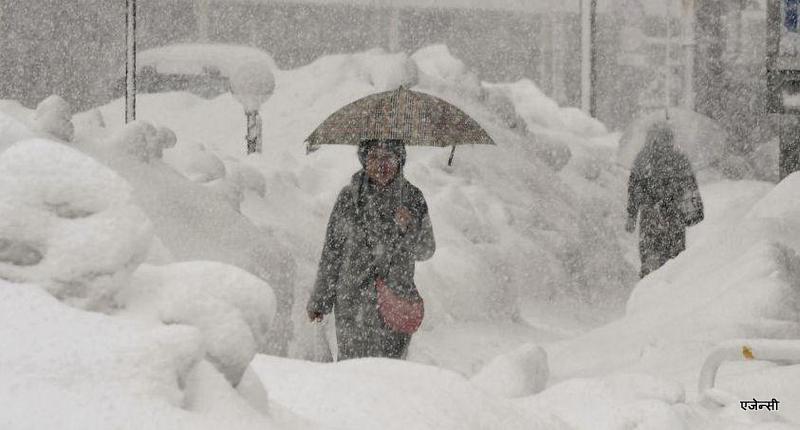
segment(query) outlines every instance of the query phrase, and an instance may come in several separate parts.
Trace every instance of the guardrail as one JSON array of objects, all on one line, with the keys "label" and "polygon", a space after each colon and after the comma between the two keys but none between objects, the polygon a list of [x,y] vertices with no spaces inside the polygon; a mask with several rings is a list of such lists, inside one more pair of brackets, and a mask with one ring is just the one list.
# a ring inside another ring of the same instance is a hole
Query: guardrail
[{"label": "guardrail", "polygon": [[701,394],[708,389],[713,388],[719,367],[726,361],[745,361],[754,360],[769,361],[781,363],[800,363],[800,340],[751,339],[753,340],[734,340],[725,342],[717,346],[706,359],[701,370],[698,385],[698,393]]}]

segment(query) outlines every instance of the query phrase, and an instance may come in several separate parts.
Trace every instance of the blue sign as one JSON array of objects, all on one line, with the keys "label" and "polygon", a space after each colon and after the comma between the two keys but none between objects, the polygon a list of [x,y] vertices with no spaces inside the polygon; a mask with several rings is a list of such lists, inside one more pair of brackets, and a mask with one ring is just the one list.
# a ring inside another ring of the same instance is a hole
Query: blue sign
[{"label": "blue sign", "polygon": [[798,32],[798,5],[800,2],[800,0],[785,0],[784,9],[784,25],[787,30],[791,32]]}]

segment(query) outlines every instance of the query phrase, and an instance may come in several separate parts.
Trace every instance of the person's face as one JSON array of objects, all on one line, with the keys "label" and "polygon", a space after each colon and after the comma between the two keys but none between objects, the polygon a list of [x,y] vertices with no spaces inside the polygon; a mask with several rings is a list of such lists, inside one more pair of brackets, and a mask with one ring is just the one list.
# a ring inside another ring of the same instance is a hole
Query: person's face
[{"label": "person's face", "polygon": [[366,163],[366,171],[370,179],[382,187],[390,183],[397,173],[399,169],[399,158],[390,150],[382,148],[374,148],[368,152]]}]

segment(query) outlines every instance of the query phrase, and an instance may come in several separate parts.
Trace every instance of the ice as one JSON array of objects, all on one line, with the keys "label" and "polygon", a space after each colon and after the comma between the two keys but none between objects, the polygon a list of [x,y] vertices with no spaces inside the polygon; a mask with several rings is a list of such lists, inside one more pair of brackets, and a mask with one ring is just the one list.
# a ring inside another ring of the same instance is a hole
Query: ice
[{"label": "ice", "polygon": [[144,260],[152,239],[152,225],[142,211],[134,204],[131,187],[114,172],[96,161],[65,145],[40,139],[18,142],[0,154],[0,270],[0,277],[7,280],[40,284],[56,297],[76,306],[92,309],[106,309],[113,306],[113,296],[125,283],[138,264]]}]

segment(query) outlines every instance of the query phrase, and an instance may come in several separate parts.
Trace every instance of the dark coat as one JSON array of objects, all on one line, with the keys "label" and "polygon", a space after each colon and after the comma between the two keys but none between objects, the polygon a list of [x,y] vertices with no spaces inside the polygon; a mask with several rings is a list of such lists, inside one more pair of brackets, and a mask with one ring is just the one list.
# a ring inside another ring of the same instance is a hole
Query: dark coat
[{"label": "dark coat", "polygon": [[[645,276],[676,256],[685,249],[687,221],[682,206],[690,193],[695,192],[696,200],[694,205],[699,205],[698,219],[702,219],[702,203],[699,199],[697,183],[690,164],[686,156],[672,147],[659,149],[650,144],[642,150],[635,160],[629,180],[628,191],[628,205],[627,210],[629,219],[635,220],[640,214],[640,237],[641,277]],[[699,222],[697,218],[690,222]]]},{"label": "dark coat", "polygon": [[[338,196],[328,223],[325,241],[313,292],[308,304],[308,311],[325,314],[335,312],[339,359],[374,356],[400,358],[404,353],[411,336],[395,332],[385,325],[377,309],[377,295],[374,285],[375,278],[379,276],[384,278],[395,293],[410,298],[419,298],[414,281],[415,262],[429,259],[435,251],[435,242],[426,202],[421,191],[406,180],[400,172],[386,190],[380,191],[368,179],[365,171],[361,170],[354,175],[350,184],[344,187]],[[413,214],[413,220],[407,231],[403,232],[394,220],[395,208],[405,206]]]}]

